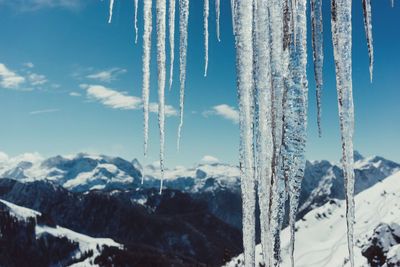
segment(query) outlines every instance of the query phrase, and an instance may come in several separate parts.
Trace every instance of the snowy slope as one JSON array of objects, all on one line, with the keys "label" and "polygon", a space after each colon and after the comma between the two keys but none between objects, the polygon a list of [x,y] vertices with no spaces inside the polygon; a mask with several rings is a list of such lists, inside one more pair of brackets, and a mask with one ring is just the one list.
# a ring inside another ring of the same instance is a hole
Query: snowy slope
[{"label": "snowy slope", "polygon": [[[71,241],[75,242],[79,244],[79,248],[72,257],[73,259],[77,259],[81,258],[84,254],[92,250],[94,254],[87,258],[83,261],[70,265],[76,267],[83,266],[81,267],[90,266],[97,266],[92,264],[95,258],[100,255],[103,248],[103,246],[113,247],[117,247],[122,248],[123,246],[108,238],[95,238],[87,236],[59,226],[52,227],[44,225],[35,225],[36,239],[45,234],[49,234],[55,237],[66,237]],[[35,218],[41,215],[41,213],[24,207],[19,206],[9,202],[0,199],[0,202],[6,205],[9,209],[10,214],[14,216],[20,220],[26,220],[29,218]]]},{"label": "snowy slope", "polygon": [[[343,201],[332,201],[306,214],[303,219],[297,222],[295,258],[296,260],[295,267],[319,267],[324,266],[329,267],[350,266],[347,260],[348,256],[346,238],[345,205]],[[357,247],[355,248],[356,264],[357,267],[366,266],[368,260],[361,253],[361,247],[369,242],[368,238],[372,236],[375,228],[382,223],[400,223],[400,171],[381,182],[357,195],[355,199],[356,205],[356,213],[355,236]],[[282,233],[282,257],[283,261],[281,266],[290,266],[290,262],[288,253],[289,241],[289,229],[285,228]],[[400,247],[398,245],[390,248],[388,255],[389,260],[398,264],[399,254]],[[240,266],[243,261],[242,254],[227,264],[226,266]],[[262,258],[260,244],[257,247],[257,261],[261,261]]]}]

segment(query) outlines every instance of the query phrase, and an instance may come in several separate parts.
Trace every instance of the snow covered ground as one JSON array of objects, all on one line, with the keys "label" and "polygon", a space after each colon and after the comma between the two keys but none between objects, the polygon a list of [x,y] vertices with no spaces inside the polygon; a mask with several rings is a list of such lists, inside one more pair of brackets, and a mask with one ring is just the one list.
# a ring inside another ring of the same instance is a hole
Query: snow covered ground
[{"label": "snow covered ground", "polygon": [[[71,258],[77,259],[81,258],[84,254],[90,251],[94,251],[92,255],[81,262],[78,262],[70,266],[79,267],[97,266],[93,264],[95,258],[101,254],[103,246],[124,248],[121,244],[117,243],[113,240],[108,238],[95,238],[75,232],[66,228],[60,227],[61,226],[52,227],[44,225],[36,225],[35,230],[37,238],[46,233],[51,235],[55,237],[66,237],[71,241],[75,242],[79,244],[79,249],[75,251],[75,253]],[[0,199],[0,202],[6,205],[10,209],[10,213],[14,216],[20,220],[26,220],[29,218],[35,218],[41,215],[41,213],[24,207],[19,206],[9,202]]]},{"label": "snow covered ground", "polygon": [[[349,266],[346,236],[345,201],[332,201],[308,213],[303,220],[298,221],[296,225],[295,267],[336,267]],[[374,229],[381,223],[400,223],[400,172],[397,172],[381,182],[357,195],[355,199],[356,207],[355,240],[356,245],[355,252],[355,262],[357,267],[366,266],[368,260],[361,253],[361,247],[373,233]],[[290,266],[290,260],[288,252],[289,244],[289,229],[287,228],[282,231],[282,257],[283,261],[281,265],[282,267]],[[398,245],[391,248],[387,255],[393,263],[396,259],[400,259],[400,246]],[[239,255],[225,266],[240,266],[243,262],[243,256]],[[257,245],[257,261],[262,262],[261,246]]]}]

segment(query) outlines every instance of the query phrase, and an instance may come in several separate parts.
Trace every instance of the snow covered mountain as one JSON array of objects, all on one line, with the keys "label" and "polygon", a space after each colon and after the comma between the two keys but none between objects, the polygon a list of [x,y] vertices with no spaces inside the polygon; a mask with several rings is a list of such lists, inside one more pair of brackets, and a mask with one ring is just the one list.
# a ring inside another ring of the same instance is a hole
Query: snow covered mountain
[{"label": "snow covered mountain", "polygon": [[[0,247],[2,252],[0,258],[0,262],[6,266],[69,266],[80,267],[99,266],[93,262],[97,257],[101,255],[105,247],[113,247],[117,249],[123,249],[122,245],[115,242],[111,239],[105,238],[93,238],[56,225],[45,223],[40,212],[13,204],[4,200],[0,200],[1,219],[0,230]],[[6,257],[15,254],[19,255],[18,258],[8,257]],[[40,253],[51,254],[46,257],[41,256]],[[34,252],[37,255],[29,255]]]},{"label": "snow covered mountain", "polygon": [[[159,188],[159,167],[155,165],[142,166],[138,160],[128,161],[118,157],[111,157],[103,155],[93,155],[81,153],[74,156],[58,156],[45,159],[36,154],[26,154],[13,158],[0,155],[0,177],[15,179],[21,181],[47,180],[74,192],[84,192],[92,190],[101,190],[105,191],[153,188]],[[165,187],[171,189],[191,194],[194,198],[206,201],[214,215],[231,225],[241,229],[241,200],[239,171],[238,167],[220,163],[212,163],[210,164],[200,164],[191,168],[179,167],[172,169],[167,169],[165,173]],[[313,209],[322,205],[333,199],[344,199],[344,180],[340,165],[327,161],[308,161],[306,168],[300,198],[299,219]],[[356,183],[355,192],[358,193],[374,185],[400,169],[400,164],[377,156],[365,158],[356,151],[355,156],[355,163]],[[142,175],[144,181],[142,185]]]},{"label": "snow covered mountain", "polygon": [[[400,266],[400,173],[399,171],[370,188],[360,193],[355,197],[356,211],[355,238],[356,242],[355,255],[356,266],[378,266],[389,267]],[[322,266],[333,267],[349,266],[346,238],[345,205],[344,201],[338,200],[331,200],[330,202],[307,213],[296,225],[295,266],[302,267],[318,267]],[[285,228],[281,234],[282,246],[282,266],[290,266],[289,253],[289,229]],[[225,266],[242,266],[244,257],[240,254]],[[257,262],[262,263],[261,246],[257,245]]]}]

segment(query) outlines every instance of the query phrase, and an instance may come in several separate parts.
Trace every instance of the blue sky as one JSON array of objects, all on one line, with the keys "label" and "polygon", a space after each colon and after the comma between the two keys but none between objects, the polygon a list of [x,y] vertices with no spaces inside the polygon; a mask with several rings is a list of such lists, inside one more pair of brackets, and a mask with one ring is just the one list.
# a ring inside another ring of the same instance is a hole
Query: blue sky
[{"label": "blue sky", "polygon": [[[48,0],[20,0],[10,1],[0,0],[0,99],[1,113],[0,150],[12,156],[26,152],[38,152],[44,156],[85,152],[122,156],[128,159],[136,157],[143,162],[149,163],[157,160],[159,147],[156,113],[150,116],[150,157],[143,160],[143,117],[140,105],[141,87],[141,35],[138,44],[134,45],[133,10],[133,1],[116,0],[113,23],[108,25],[108,1]],[[166,164],[170,167],[177,165],[192,165],[208,154],[225,162],[237,164],[239,138],[235,112],[237,99],[235,84],[234,48],[231,24],[229,0],[221,0],[221,43],[216,40],[213,7],[210,16],[210,51],[209,74],[207,78],[203,77],[202,1],[191,1],[189,21],[190,25],[185,119],[181,151],[176,151],[178,92],[178,71],[175,72],[175,81],[171,92],[166,92],[170,115],[167,119],[166,146]],[[365,155],[377,154],[399,161],[400,102],[400,55],[398,51],[400,44],[400,26],[399,6],[390,9],[389,1],[373,1],[373,28],[376,60],[375,65],[374,82],[369,84],[368,57],[361,13],[361,1],[354,1],[353,60],[355,108],[356,114],[355,148]],[[323,103],[323,138],[318,138],[316,125],[315,90],[311,52],[309,54],[308,74],[310,92],[308,158],[338,160],[340,156],[340,138],[330,30],[329,1],[325,1],[325,59]],[[153,54],[152,69],[151,102],[157,102],[157,89],[155,55]],[[142,33],[142,12],[139,6],[139,34]]]}]

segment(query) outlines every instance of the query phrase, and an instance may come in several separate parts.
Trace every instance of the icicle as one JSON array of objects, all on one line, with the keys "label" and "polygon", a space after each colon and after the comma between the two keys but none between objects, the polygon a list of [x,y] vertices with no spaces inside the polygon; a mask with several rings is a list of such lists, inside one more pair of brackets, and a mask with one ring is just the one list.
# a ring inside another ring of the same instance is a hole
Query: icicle
[{"label": "icicle", "polygon": [[318,131],[320,138],[322,135],[321,119],[322,113],[322,105],[321,101],[323,81],[323,56],[324,58],[323,49],[323,29],[322,6],[322,0],[311,0],[311,15],[312,43],[313,53],[314,71],[316,86],[317,112],[317,117]]},{"label": "icicle", "polygon": [[175,19],[175,0],[170,0],[169,3],[169,34],[170,54],[170,74],[169,85],[169,89],[170,91],[172,87],[173,77],[174,68],[175,46]]},{"label": "icicle", "polygon": [[394,0],[391,0],[391,6],[394,7]]},{"label": "icicle", "polygon": [[233,34],[235,34],[235,0],[231,0],[231,12],[232,24]]},{"label": "icicle", "polygon": [[151,50],[151,44],[152,22],[152,0],[144,0],[144,6],[143,4],[144,12],[144,22],[143,45],[143,58],[142,56],[143,64],[143,86],[142,95],[144,115],[144,155],[147,156],[148,144],[148,130],[149,108],[149,102],[150,80],[150,72]]},{"label": "icicle", "polygon": [[343,153],[342,157],[343,171],[345,180],[346,202],[347,231],[348,247],[351,266],[354,267],[354,254],[353,250],[354,244],[354,190],[353,145],[352,141],[354,129],[354,111],[352,89],[352,37],[351,10],[352,0],[332,0],[332,37],[333,39],[337,89],[342,146]]},{"label": "icicle", "polygon": [[290,47],[290,62],[289,64],[290,76],[287,80],[287,90],[284,96],[284,111],[283,156],[283,162],[284,176],[287,184],[289,199],[289,212],[290,242],[289,250],[292,267],[294,267],[295,224],[301,188],[301,183],[304,175],[305,163],[305,152],[307,132],[308,85],[306,68],[307,66],[307,23],[306,10],[307,4],[306,0],[297,0],[294,9],[296,9],[296,14],[293,32],[293,42]]},{"label": "icicle", "polygon": [[114,0],[110,0],[109,13],[109,18],[108,23],[111,23],[112,22],[113,10],[114,4]]},{"label": "icicle", "polygon": [[137,23],[138,7],[138,0],[134,0],[134,20],[135,36],[135,44],[137,44],[138,38],[138,28]]},{"label": "icicle", "polygon": [[268,1],[257,0],[257,9],[254,13],[256,17],[255,20],[256,31],[255,52],[256,56],[255,65],[255,85],[257,94],[256,96],[258,109],[257,124],[257,160],[258,192],[260,212],[261,241],[264,258],[267,267],[269,267],[269,262],[267,258],[271,251],[269,223],[270,205],[271,167],[273,153],[271,115],[271,77],[270,56],[271,52],[269,47],[270,41],[269,15],[268,10]]},{"label": "icicle", "polygon": [[189,7],[189,0],[179,0],[179,6],[180,16],[179,20],[180,40],[180,121],[178,131],[177,149],[179,150],[180,146],[181,137],[181,133],[183,125],[184,100],[185,89],[186,77],[186,65],[187,55],[188,29]]},{"label": "icicle", "polygon": [[220,39],[220,0],[215,0],[216,17],[216,30],[217,38],[218,42],[222,41]]},{"label": "icicle", "polygon": [[160,135],[160,162],[161,178],[160,195],[163,187],[164,171],[164,160],[165,138],[165,85],[166,71],[165,67],[166,63],[166,50],[165,46],[166,38],[166,0],[157,0],[156,4],[157,36],[157,54],[158,76],[158,96],[159,94],[158,112]]},{"label": "icicle", "polygon": [[253,103],[252,99],[253,79],[253,62],[252,27],[253,5],[252,1],[239,1],[236,1],[235,30],[236,28],[236,59],[237,81],[239,100],[240,136],[240,160],[241,180],[243,215],[243,239],[245,266],[251,267],[255,265],[255,186],[253,152],[253,132],[252,125],[253,121],[252,114]]},{"label": "icicle", "polygon": [[207,76],[208,66],[209,39],[208,25],[209,11],[209,0],[204,0],[204,8],[203,12],[204,20],[204,39],[205,57],[205,64],[204,77],[206,77]]},{"label": "icicle", "polygon": [[283,176],[281,155],[283,110],[282,101],[284,89],[284,79],[287,75],[288,69],[288,51],[283,49],[285,44],[284,40],[287,36],[287,32],[284,32],[284,28],[288,30],[289,28],[283,26],[288,24],[284,19],[284,6],[284,2],[280,0],[269,1],[269,13],[271,37],[270,43],[271,55],[272,91],[272,123],[273,145],[274,150],[272,162],[273,167],[272,171],[270,215],[270,241],[270,252],[268,255],[269,266],[275,266],[279,263],[280,253],[280,234],[285,197],[285,182]]},{"label": "icicle", "polygon": [[372,82],[373,78],[373,74],[374,54],[373,44],[372,29],[372,19],[371,8],[371,4],[370,0],[362,0],[363,9],[364,21],[367,43],[368,46],[369,60],[370,81]]}]

